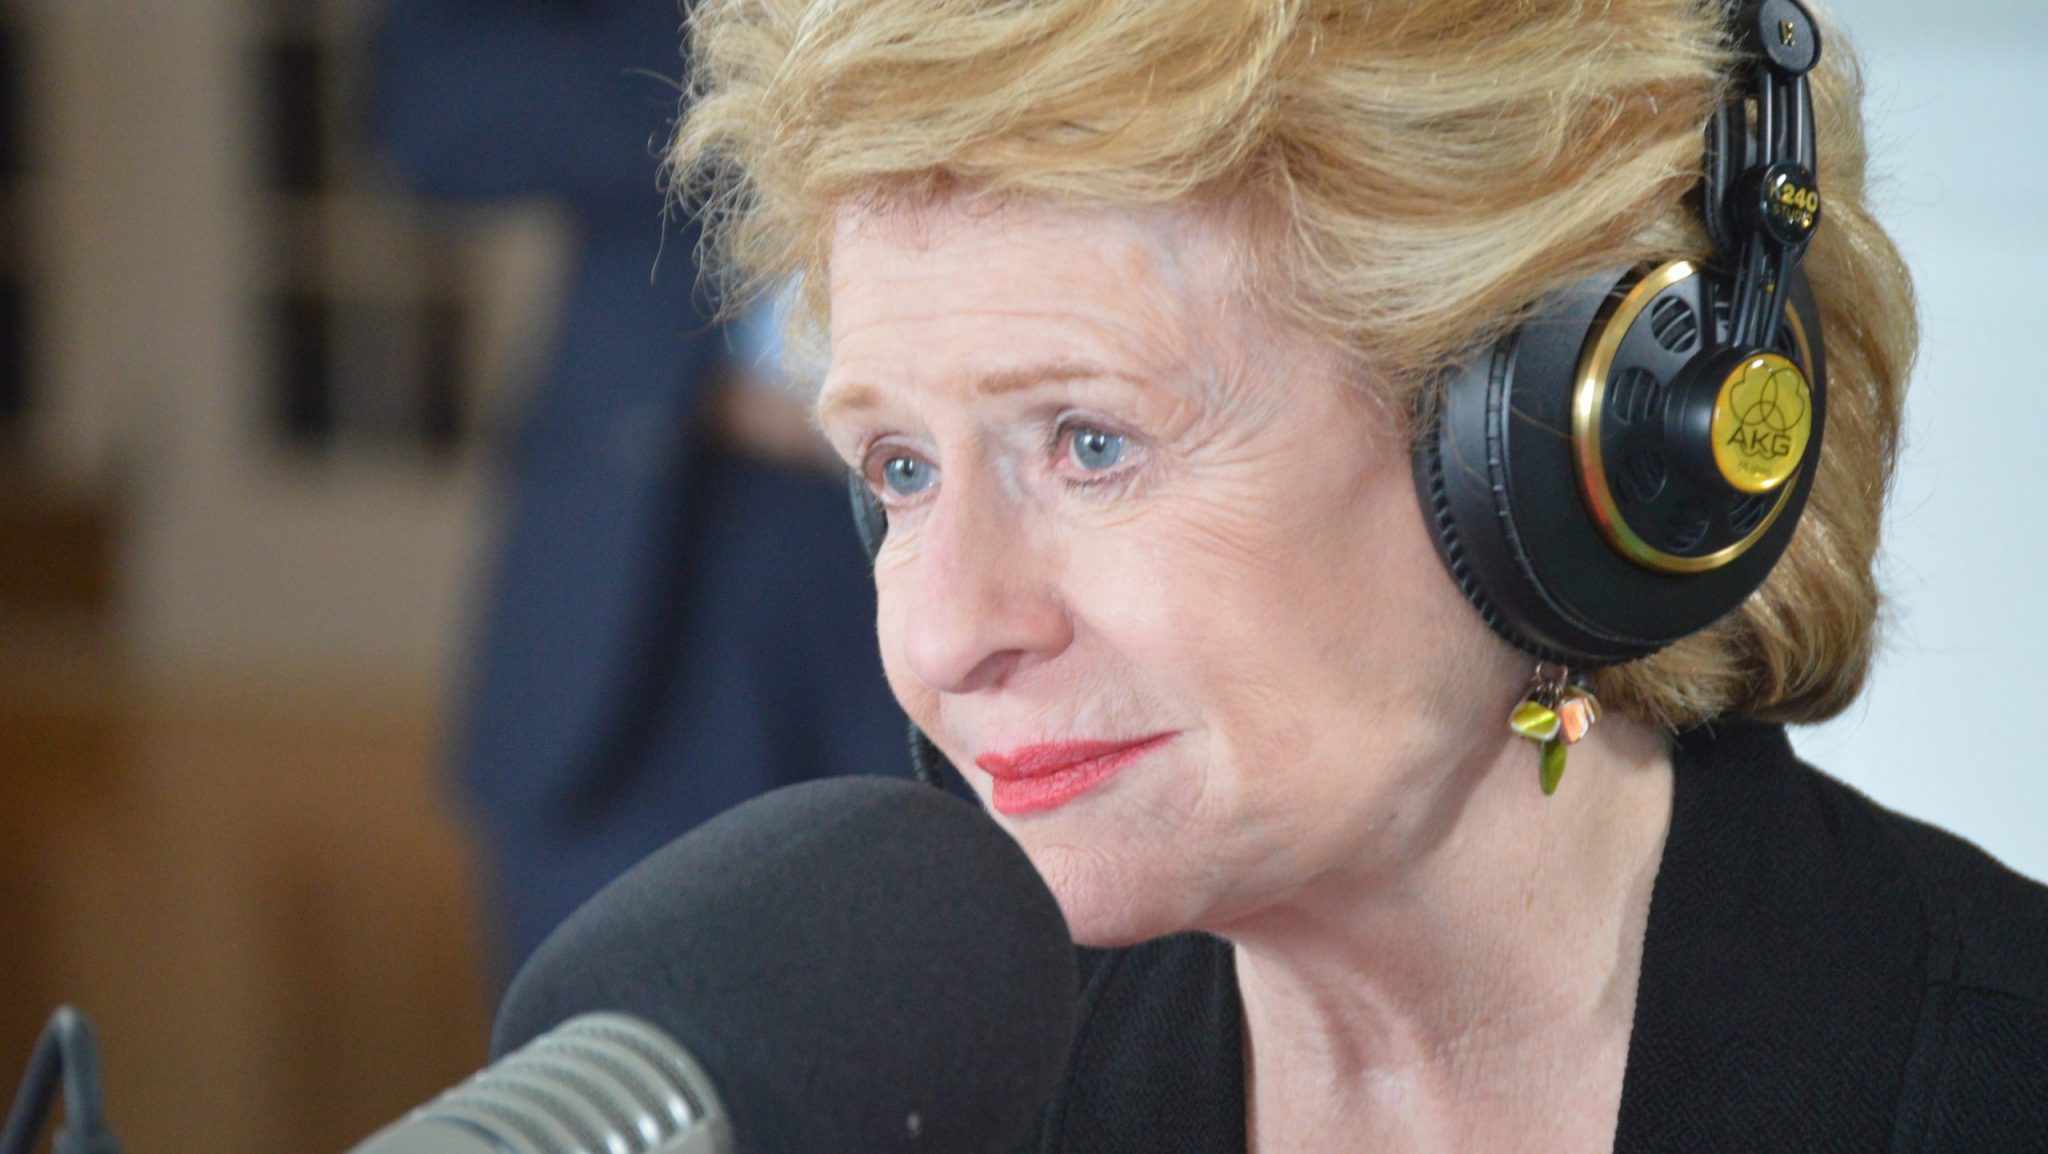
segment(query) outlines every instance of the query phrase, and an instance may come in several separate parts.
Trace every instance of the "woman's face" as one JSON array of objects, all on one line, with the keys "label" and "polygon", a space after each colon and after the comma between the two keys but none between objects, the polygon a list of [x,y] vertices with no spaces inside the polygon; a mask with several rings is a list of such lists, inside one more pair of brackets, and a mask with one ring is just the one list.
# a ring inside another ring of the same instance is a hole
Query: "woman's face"
[{"label": "woman's face", "polygon": [[951,202],[918,211],[845,213],[831,252],[832,361],[819,405],[826,434],[884,500],[890,529],[875,566],[883,663],[896,696],[1032,856],[1083,943],[1114,945],[1188,928],[1220,930],[1320,885],[1355,885],[1428,848],[1463,795],[1459,770],[1498,750],[1519,667],[1464,604],[1435,558],[1416,499],[1401,422],[1333,348],[1273,318],[1235,291],[1223,225],[1188,210],[1081,212],[1017,204],[994,210]]}]

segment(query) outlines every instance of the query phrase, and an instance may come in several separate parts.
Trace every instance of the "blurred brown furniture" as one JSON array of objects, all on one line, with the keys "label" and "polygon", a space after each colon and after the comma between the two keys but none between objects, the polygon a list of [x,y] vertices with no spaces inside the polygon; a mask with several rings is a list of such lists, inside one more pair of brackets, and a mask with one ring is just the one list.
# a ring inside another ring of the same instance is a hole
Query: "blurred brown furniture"
[{"label": "blurred brown furniture", "polygon": [[81,1005],[102,1033],[111,1119],[130,1154],[242,1154],[259,1150],[339,1151],[482,1063],[488,1010],[480,976],[469,854],[437,791],[434,703],[399,700],[373,686],[284,686],[243,680],[165,685],[127,670],[119,645],[112,575],[116,517],[106,504],[40,492],[17,476],[0,483],[0,1078],[10,1096],[43,1018],[60,999]]}]

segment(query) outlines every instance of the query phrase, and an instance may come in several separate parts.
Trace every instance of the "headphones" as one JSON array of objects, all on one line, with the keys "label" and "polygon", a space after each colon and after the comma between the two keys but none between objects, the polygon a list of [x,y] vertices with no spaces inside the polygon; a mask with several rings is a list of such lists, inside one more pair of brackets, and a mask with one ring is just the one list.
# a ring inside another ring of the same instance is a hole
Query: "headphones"
[{"label": "headphones", "polygon": [[[1413,457],[1416,484],[1438,552],[1461,591],[1497,635],[1542,661],[1581,671],[1647,656],[1725,617],[1759,587],[1790,542],[1815,477],[1826,413],[1825,358],[1818,309],[1799,264],[1820,217],[1812,101],[1806,77],[1821,56],[1819,30],[1797,0],[1728,4],[1738,58],[1733,94],[1709,122],[1699,203],[1715,257],[1704,265],[1681,259],[1596,275],[1542,299],[1516,329],[1445,372],[1437,390],[1426,390]],[[872,560],[887,533],[886,512],[857,473],[849,481],[856,526]],[[920,779],[937,783],[943,758],[913,726],[911,759]]]},{"label": "headphones", "polygon": [[1799,264],[1821,213],[1808,73],[1819,59],[1821,43],[1810,15],[1794,0],[1762,0],[1734,11],[1739,84],[1709,124],[1700,203],[1716,258],[1705,267],[1683,260],[1595,276],[1544,299],[1519,328],[1447,373],[1433,407],[1425,409],[1414,457],[1415,479],[1439,553],[1462,592],[1497,634],[1542,661],[1581,670],[1644,657],[1721,619],[1758,588],[1789,543],[1812,485],[1825,421],[1825,365],[1819,313]]}]

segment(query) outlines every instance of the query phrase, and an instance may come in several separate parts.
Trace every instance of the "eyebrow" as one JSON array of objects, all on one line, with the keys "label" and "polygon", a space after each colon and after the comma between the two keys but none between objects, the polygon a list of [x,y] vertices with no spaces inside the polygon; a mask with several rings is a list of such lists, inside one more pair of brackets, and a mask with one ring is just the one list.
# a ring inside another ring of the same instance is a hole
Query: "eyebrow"
[{"label": "eyebrow", "polygon": [[[1109,378],[1138,383],[1137,378],[1092,362],[1072,360],[1057,360],[1030,365],[993,369],[974,375],[972,389],[977,396],[999,396],[1045,385],[1081,379]],[[816,419],[821,426],[840,413],[876,409],[882,405],[882,390],[863,381],[829,387],[821,397]]]}]

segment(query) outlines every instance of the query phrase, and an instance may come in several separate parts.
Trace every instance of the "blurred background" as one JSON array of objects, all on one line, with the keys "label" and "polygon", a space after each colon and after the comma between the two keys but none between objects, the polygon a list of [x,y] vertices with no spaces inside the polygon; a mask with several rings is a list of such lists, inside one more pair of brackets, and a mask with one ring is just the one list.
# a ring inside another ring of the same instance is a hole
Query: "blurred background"
[{"label": "blurred background", "polygon": [[[576,297],[589,270],[575,189],[450,188],[419,169],[437,150],[467,143],[459,129],[390,144],[377,93],[388,61],[384,6],[371,0],[0,0],[0,1093],[10,1092],[45,1015],[60,1000],[82,1005],[100,1025],[113,1121],[132,1154],[341,1149],[480,1064],[497,980],[570,894],[519,922],[492,882],[517,875],[516,846],[538,844],[491,809],[464,729],[489,694],[491,644],[507,613],[506,559],[535,519],[518,481],[536,457],[532,424],[572,342]],[[2047,297],[2035,272],[2048,257],[2048,10],[2032,0],[1943,9],[1938,19],[1904,0],[1844,0],[1835,6],[1866,60],[1880,198],[1912,263],[1924,298],[1924,342],[1884,572],[1893,596],[1888,644],[1871,691],[1847,717],[1794,735],[1807,756],[1882,800],[1962,833],[2034,877],[2048,877],[2048,787],[2031,724],[2048,692],[2047,521],[2038,494],[2048,395],[2029,353]],[[664,308],[689,309],[690,239],[673,233],[664,253],[650,146],[674,98],[640,74],[633,99],[653,118],[628,127],[640,196],[619,210],[645,252],[625,263],[642,285],[660,251]],[[675,437],[660,407],[630,409],[603,433],[609,459],[654,475]],[[807,447],[751,402],[694,407],[800,474]],[[616,67],[598,67],[592,84],[644,69],[674,78],[678,20],[670,0],[650,0],[653,32]],[[866,699],[821,719],[819,733],[861,732],[871,749],[900,751],[900,720]],[[597,0],[446,0],[441,8],[552,13],[566,22]],[[578,866],[592,877],[639,852],[631,838],[590,851],[585,803]],[[843,529],[843,506],[814,501],[816,485],[788,498]],[[750,609],[695,589],[715,625]],[[786,475],[736,473],[751,501]],[[865,666],[842,663],[836,684],[864,683]],[[581,108],[571,77],[550,108]]]},{"label": "blurred background", "polygon": [[374,4],[195,0],[10,0],[0,4],[0,1078],[10,1095],[44,1016],[59,1000],[81,1004],[100,1026],[116,1130],[134,1151],[338,1150],[478,1061],[489,1014],[477,861],[441,780],[448,711],[493,520],[492,449],[542,356],[569,242],[546,205],[430,209],[409,198],[371,146],[366,110]]}]

